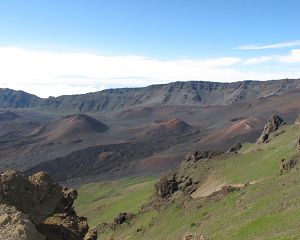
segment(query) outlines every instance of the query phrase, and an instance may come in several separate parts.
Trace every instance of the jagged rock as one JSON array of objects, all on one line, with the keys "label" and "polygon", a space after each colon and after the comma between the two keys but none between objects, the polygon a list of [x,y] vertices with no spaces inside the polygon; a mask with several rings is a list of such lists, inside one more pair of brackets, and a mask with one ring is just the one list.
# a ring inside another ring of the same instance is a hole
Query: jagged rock
[{"label": "jagged rock", "polygon": [[175,173],[171,173],[162,177],[155,185],[155,194],[161,198],[167,198],[173,194],[174,192],[178,191],[178,184],[179,184],[176,180],[176,175]]},{"label": "jagged rock", "polygon": [[208,238],[203,235],[199,234],[197,234],[187,233],[183,238],[183,240],[209,240]]},{"label": "jagged rock", "polygon": [[16,211],[8,211],[2,214],[0,208],[0,234],[5,234],[1,232],[6,232],[6,236],[14,236],[14,228],[7,224],[16,216],[22,218],[17,218],[12,224],[16,223],[16,229],[20,228],[20,237],[13,238],[0,238],[1,239],[9,239],[14,240],[18,239],[31,240],[40,240],[44,239],[51,240],[93,240],[97,239],[97,233],[93,230],[89,230],[86,218],[77,216],[73,207],[73,203],[77,196],[77,191],[73,189],[62,188],[51,179],[46,173],[42,172],[37,173],[27,178],[23,175],[15,171],[8,171],[0,174],[0,206],[9,206]]},{"label": "jagged rock", "polygon": [[78,217],[74,211],[71,213],[63,213],[55,214],[52,216],[47,218],[44,222],[40,224],[37,228],[41,233],[49,239],[58,240],[83,240],[87,233],[89,228],[87,223],[87,219],[83,217]]},{"label": "jagged rock", "polygon": [[135,215],[131,213],[120,213],[114,220],[112,224],[112,228],[114,229],[119,225],[123,224],[123,223],[128,221],[132,219]]},{"label": "jagged rock", "polygon": [[287,172],[288,172],[295,168],[296,164],[297,164],[297,160],[292,158],[293,159],[286,160],[282,159],[280,169],[280,173]]},{"label": "jagged rock", "polygon": [[60,213],[67,212],[73,209],[72,207],[74,202],[76,199],[78,195],[78,194],[77,190],[73,189],[64,188],[62,191],[63,195],[58,205],[55,210],[56,213]]},{"label": "jagged rock", "polygon": [[0,204],[0,239],[7,240],[45,240],[46,238],[41,234],[37,231],[35,226],[30,220],[29,216],[17,210],[15,207],[4,204]]},{"label": "jagged rock", "polygon": [[222,153],[221,152],[209,151],[196,151],[192,153],[187,155],[184,160],[186,161],[190,161],[194,163],[199,161],[202,160],[206,160],[218,155]]},{"label": "jagged rock", "polygon": [[96,240],[97,238],[97,231],[94,229],[89,229],[87,233],[84,238],[84,240]]},{"label": "jagged rock", "polygon": [[226,153],[228,154],[233,153],[237,154],[238,152],[242,147],[242,143],[240,142],[238,143],[237,143],[231,146],[230,147],[227,151]]},{"label": "jagged rock", "polygon": [[58,184],[54,183],[52,179],[44,172],[40,172],[33,175],[28,178],[21,174],[15,171],[8,171],[0,174],[0,203],[8,204],[9,205],[14,206],[20,211],[24,213],[29,214],[30,218],[34,224],[38,224],[42,222],[47,216],[53,213],[56,207],[60,201],[62,197],[62,192],[61,188]]},{"label": "jagged rock", "polygon": [[270,117],[267,122],[260,137],[258,138],[257,143],[264,143],[269,139],[269,135],[277,130],[278,130],[279,126],[286,124],[283,119],[279,116],[278,115],[274,115]]}]

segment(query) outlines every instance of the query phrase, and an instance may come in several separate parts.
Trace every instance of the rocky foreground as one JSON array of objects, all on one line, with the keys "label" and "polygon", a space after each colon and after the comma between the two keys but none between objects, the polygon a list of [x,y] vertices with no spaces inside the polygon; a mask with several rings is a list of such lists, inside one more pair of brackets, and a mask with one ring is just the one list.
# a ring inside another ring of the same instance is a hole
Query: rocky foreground
[{"label": "rocky foreground", "polygon": [[16,171],[6,171],[0,175],[0,239],[11,240],[97,240],[97,235],[96,231],[89,229],[86,218],[77,216],[72,204],[77,197],[77,190],[71,189],[63,188],[57,184],[44,172],[39,172],[29,177],[27,177]]}]

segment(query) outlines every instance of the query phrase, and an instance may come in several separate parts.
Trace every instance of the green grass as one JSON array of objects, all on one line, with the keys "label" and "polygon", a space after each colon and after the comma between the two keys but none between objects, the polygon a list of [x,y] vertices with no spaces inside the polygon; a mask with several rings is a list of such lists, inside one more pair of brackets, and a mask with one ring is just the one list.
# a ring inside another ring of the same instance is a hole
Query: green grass
[{"label": "green grass", "polygon": [[[167,205],[162,211],[151,210],[144,213],[139,213],[137,217],[129,223],[124,224],[115,231],[105,231],[100,234],[101,239],[106,239],[112,235],[117,239],[182,239],[183,235],[188,232],[206,235],[211,239],[238,240],[242,239],[249,240],[257,239],[262,240],[300,239],[300,174],[298,169],[282,175],[279,174],[279,167],[282,159],[297,157],[300,163],[300,157],[296,153],[295,140],[300,137],[300,130],[294,126],[285,126],[285,133],[273,138],[269,143],[260,145],[252,144],[247,144],[241,149],[241,154],[218,157],[210,161],[204,166],[200,164],[197,168],[188,168],[188,163],[183,163],[178,171],[196,179],[204,180],[211,174],[224,179],[228,184],[239,183],[256,182],[241,190],[227,195],[219,200],[207,200],[203,198],[191,199],[184,199],[180,197]],[[137,212],[139,207],[147,200],[152,192],[155,179],[151,178],[140,178],[136,179],[125,179],[117,182],[93,184],[82,187],[79,191],[79,198],[76,204],[77,210],[82,214],[88,216],[92,226],[109,221],[121,211]]]},{"label": "green grass", "polygon": [[153,191],[154,182],[157,181],[157,177],[138,177],[136,178],[125,178],[125,179],[108,182],[93,183],[82,186],[78,191],[79,195],[77,200],[75,202],[75,209],[79,214],[87,217],[91,227],[94,227],[102,223],[111,223],[113,220],[119,213],[124,212],[137,213],[142,204],[147,200]]}]

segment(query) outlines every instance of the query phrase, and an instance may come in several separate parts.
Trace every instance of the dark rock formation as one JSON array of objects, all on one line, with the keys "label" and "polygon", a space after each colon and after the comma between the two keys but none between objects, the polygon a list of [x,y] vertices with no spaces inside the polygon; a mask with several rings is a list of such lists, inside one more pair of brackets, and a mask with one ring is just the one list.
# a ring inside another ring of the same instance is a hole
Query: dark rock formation
[{"label": "dark rock formation", "polygon": [[178,191],[178,184],[179,184],[176,180],[176,175],[175,173],[171,173],[162,177],[155,185],[155,193],[158,197],[163,198],[167,198],[171,196],[174,192]]},{"label": "dark rock formation", "polygon": [[190,161],[194,163],[195,163],[201,160],[207,160],[213,157],[221,154],[221,152],[209,151],[196,151],[192,153],[187,155],[184,160],[186,161]]},{"label": "dark rock formation", "polygon": [[265,143],[268,139],[269,141],[269,135],[277,130],[282,125],[286,124],[283,119],[279,116],[278,115],[274,115],[270,117],[267,122],[260,137],[258,138],[257,143]]},{"label": "dark rock formation", "polygon": [[73,204],[76,199],[78,195],[77,191],[74,189],[63,188],[62,192],[63,194],[63,195],[55,210],[56,213],[59,213],[68,212],[72,210],[73,210]]},{"label": "dark rock formation", "polygon": [[297,160],[293,158],[291,159],[286,160],[282,159],[282,160],[280,168],[280,172],[281,174],[285,172],[288,172],[295,168],[295,167],[297,164]]},{"label": "dark rock formation", "polygon": [[242,143],[240,142],[238,143],[237,143],[231,146],[230,147],[227,151],[226,153],[228,154],[232,153],[237,154],[238,152],[242,147]]},{"label": "dark rock formation", "polygon": [[[1,214],[0,221],[0,239],[19,239],[38,240],[42,239],[69,240],[94,240],[97,238],[96,233],[90,232],[86,218],[78,217],[72,207],[73,203],[77,196],[76,190],[72,189],[62,188],[51,179],[46,173],[42,172],[37,173],[29,177],[27,177],[15,171],[8,171],[0,174],[0,210]],[[14,227],[17,229],[15,232]]]},{"label": "dark rock formation", "polygon": [[135,215],[131,213],[120,213],[114,220],[112,224],[112,228],[114,229],[118,226],[122,224],[131,220]]}]

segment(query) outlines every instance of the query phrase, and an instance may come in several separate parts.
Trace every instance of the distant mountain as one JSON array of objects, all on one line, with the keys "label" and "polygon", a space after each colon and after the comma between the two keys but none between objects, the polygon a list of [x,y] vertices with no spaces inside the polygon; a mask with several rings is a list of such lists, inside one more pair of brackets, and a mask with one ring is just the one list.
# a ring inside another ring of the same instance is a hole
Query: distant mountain
[{"label": "distant mountain", "polygon": [[229,83],[207,82],[201,81],[175,82],[167,84],[153,85],[141,88],[133,88],[111,89],[93,93],[55,97],[50,97],[46,99],[42,99],[30,94],[20,91],[16,91],[8,89],[0,89],[0,108],[32,108],[39,107],[47,109],[54,109],[67,112],[94,112],[119,111],[141,106],[170,105],[203,106],[227,105],[233,103],[248,102],[257,99],[264,98],[276,95],[282,95],[286,93],[300,88],[300,79],[285,79],[283,80],[261,81],[245,81]]},{"label": "distant mountain", "polygon": [[19,108],[33,108],[39,106],[39,105],[42,101],[43,100],[34,95],[27,93],[23,91],[18,91],[10,89],[5,88],[1,89],[0,87],[0,108],[6,109],[10,108],[14,109]]}]

